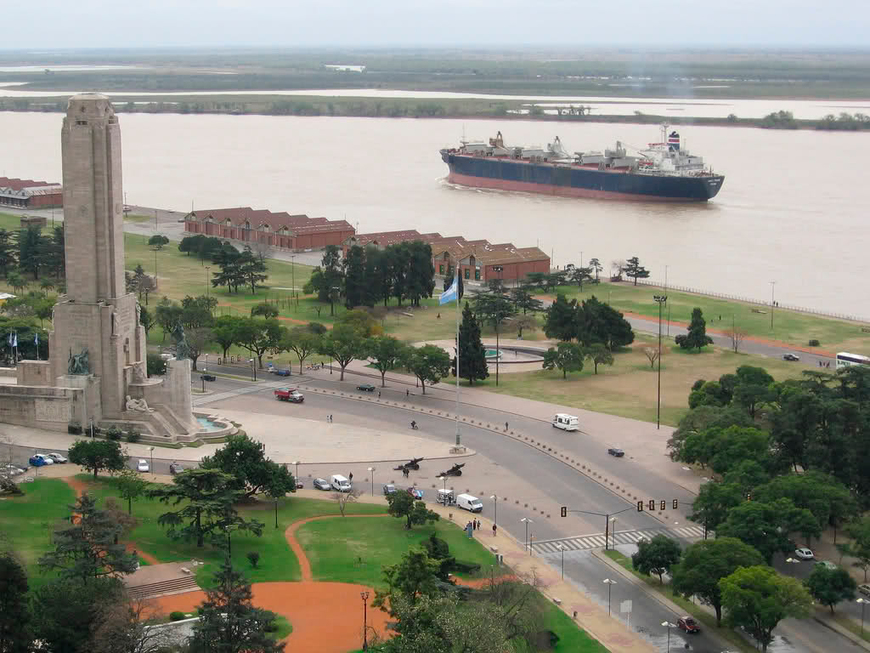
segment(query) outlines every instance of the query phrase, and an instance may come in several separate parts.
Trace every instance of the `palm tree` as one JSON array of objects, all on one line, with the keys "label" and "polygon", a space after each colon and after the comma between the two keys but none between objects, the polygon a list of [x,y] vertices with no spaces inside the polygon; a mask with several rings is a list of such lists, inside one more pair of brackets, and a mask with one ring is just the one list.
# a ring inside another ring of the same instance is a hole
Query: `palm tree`
[{"label": "palm tree", "polygon": [[23,290],[27,287],[28,283],[16,269],[7,274],[7,284],[12,287],[15,294],[20,295]]},{"label": "palm tree", "polygon": [[53,290],[55,287],[55,283],[50,279],[45,277],[41,280],[40,285],[41,289],[47,292]]}]

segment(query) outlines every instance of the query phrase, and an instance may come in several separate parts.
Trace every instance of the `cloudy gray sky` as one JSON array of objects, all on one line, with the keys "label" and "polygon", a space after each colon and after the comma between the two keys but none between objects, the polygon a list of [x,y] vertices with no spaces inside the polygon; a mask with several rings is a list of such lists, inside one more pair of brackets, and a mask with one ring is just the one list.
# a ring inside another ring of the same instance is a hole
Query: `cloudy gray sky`
[{"label": "cloudy gray sky", "polygon": [[572,46],[645,45],[679,48],[683,46],[866,47],[870,24],[869,0],[350,0],[82,0],[38,0],[3,3],[4,34],[0,49],[108,47],[219,46],[464,46],[568,45]]}]

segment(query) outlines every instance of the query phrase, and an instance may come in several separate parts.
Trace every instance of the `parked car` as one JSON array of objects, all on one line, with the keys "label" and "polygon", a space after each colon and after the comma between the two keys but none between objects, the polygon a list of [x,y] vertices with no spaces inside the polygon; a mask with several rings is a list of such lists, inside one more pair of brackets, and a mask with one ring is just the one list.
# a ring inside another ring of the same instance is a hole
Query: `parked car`
[{"label": "parked car", "polygon": [[150,468],[147,460],[143,459],[139,459],[137,465],[137,471],[142,472],[149,472]]},{"label": "parked car", "polygon": [[795,557],[801,560],[813,560],[814,556],[813,552],[807,548],[799,548],[794,551]]},{"label": "parked car", "polygon": [[837,569],[837,565],[830,561],[820,561],[816,562],[817,567],[818,566],[822,566],[828,569],[833,570]]},{"label": "parked car", "polygon": [[331,484],[326,480],[322,478],[315,478],[313,481],[313,488],[324,491],[328,491],[332,489]]},{"label": "parked car", "polygon": [[283,377],[291,376],[291,370],[287,369],[276,369],[274,372],[275,375]]},{"label": "parked car", "polygon": [[171,475],[182,473],[184,470],[183,466],[177,463],[178,462],[174,462],[170,464],[169,469]]},{"label": "parked car", "polygon": [[688,616],[683,616],[678,619],[678,627],[683,630],[687,633],[692,634],[700,633],[700,629],[696,621],[692,617]]},{"label": "parked car", "polygon": [[56,463],[62,464],[68,462],[67,458],[58,453],[53,452],[46,455]]},{"label": "parked car", "polygon": [[382,489],[384,495],[388,495],[396,492],[397,491],[395,485],[391,484],[384,484]]},{"label": "parked car", "polygon": [[376,388],[373,384],[364,383],[357,386],[357,390],[369,392],[374,392]]},{"label": "parked car", "polygon": [[11,476],[16,476],[25,473],[26,470],[18,466],[11,463],[6,463],[0,467],[0,474]]},{"label": "parked car", "polygon": [[200,378],[204,381],[212,382],[216,381],[216,376],[212,374],[202,374]]},{"label": "parked car", "polygon": [[862,584],[858,586],[858,592],[866,596],[870,597],[870,584]]},{"label": "parked car", "polygon": [[783,360],[790,361],[799,361],[800,359],[801,358],[797,355],[792,353],[787,353],[782,356]]},{"label": "parked car", "polygon": [[414,497],[414,498],[418,500],[422,500],[424,495],[424,491],[414,486],[412,486],[407,488],[407,493]]},{"label": "parked car", "polygon": [[50,458],[42,454],[36,454],[29,458],[29,464],[34,467],[39,467],[47,465],[50,465],[54,463],[53,459]]},{"label": "parked car", "polygon": [[339,492],[350,492],[352,489],[352,485],[348,478],[340,474],[333,474],[330,478],[330,483],[333,489]]},{"label": "parked car", "polygon": [[623,450],[619,448],[609,448],[608,450],[608,454],[609,454],[616,457],[623,457],[625,454]]}]

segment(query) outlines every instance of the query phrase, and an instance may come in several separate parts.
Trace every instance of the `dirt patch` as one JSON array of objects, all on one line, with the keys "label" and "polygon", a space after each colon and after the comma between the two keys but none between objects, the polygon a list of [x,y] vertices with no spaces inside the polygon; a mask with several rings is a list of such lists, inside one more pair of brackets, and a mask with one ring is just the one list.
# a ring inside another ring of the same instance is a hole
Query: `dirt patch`
[{"label": "dirt patch", "polygon": [[88,491],[88,484],[77,478],[73,477],[65,477],[61,479],[75,491],[77,497]]},{"label": "dirt patch", "polygon": [[458,585],[477,589],[489,587],[491,582],[499,583],[506,582],[517,582],[521,580],[513,575],[506,575],[495,578],[494,580],[486,578],[474,579],[465,579],[454,576],[450,578]]},{"label": "dirt patch", "polygon": [[[304,582],[275,582],[257,583],[252,586],[253,602],[258,607],[270,610],[286,618],[292,625],[293,631],[284,641],[288,643],[288,651],[316,651],[320,653],[344,653],[362,648],[362,609],[360,591],[370,591],[370,600],[375,596],[372,588],[356,584]],[[205,593],[200,591],[161,597],[154,599],[162,612],[168,613],[173,611],[192,612],[205,600]],[[367,613],[369,632],[375,631],[384,636],[389,616],[380,610],[370,607]]]},{"label": "dirt patch", "polygon": [[137,548],[135,544],[131,542],[122,542],[125,546],[128,553],[136,552],[137,556],[146,562],[150,565],[157,565],[162,563],[151,554],[144,552]]}]

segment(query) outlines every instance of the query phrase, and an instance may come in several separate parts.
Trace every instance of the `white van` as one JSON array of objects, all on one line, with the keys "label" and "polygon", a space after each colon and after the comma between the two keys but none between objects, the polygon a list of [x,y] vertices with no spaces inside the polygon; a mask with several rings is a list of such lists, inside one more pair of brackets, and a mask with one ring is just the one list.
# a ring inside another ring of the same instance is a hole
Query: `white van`
[{"label": "white van", "polygon": [[481,512],[483,507],[482,502],[478,498],[468,494],[460,494],[456,496],[456,504],[459,508],[467,510],[471,512]]},{"label": "white van", "polygon": [[339,474],[330,476],[330,483],[333,489],[340,492],[350,492],[352,487],[350,482],[347,478]]},{"label": "white van", "polygon": [[568,414],[559,413],[554,416],[552,423],[553,427],[568,431],[575,431],[579,430],[579,422],[578,417]]}]

